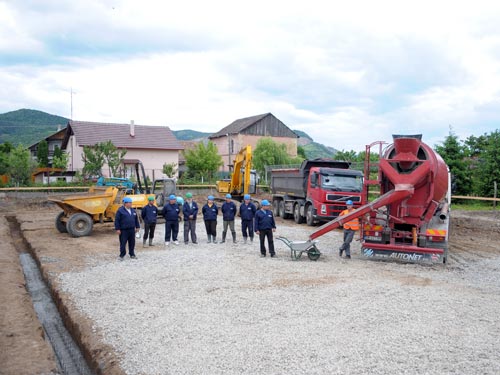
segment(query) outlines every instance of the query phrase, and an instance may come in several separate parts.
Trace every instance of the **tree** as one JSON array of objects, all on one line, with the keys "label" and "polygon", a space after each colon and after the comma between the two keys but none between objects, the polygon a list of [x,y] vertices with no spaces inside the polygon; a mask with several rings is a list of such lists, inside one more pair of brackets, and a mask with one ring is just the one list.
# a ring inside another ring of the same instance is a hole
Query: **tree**
[{"label": "tree", "polygon": [[256,147],[253,154],[252,161],[255,169],[262,175],[265,173],[266,166],[273,165],[282,165],[291,164],[292,161],[286,150],[286,145],[282,143],[278,143],[274,141],[269,137],[265,137],[260,139],[257,143]]},{"label": "tree", "polygon": [[105,161],[108,167],[109,176],[116,176],[119,168],[123,161],[124,157],[128,150],[122,149],[117,149],[115,145],[109,140],[105,142],[99,143],[96,147],[100,148]]},{"label": "tree", "polygon": [[66,170],[68,162],[68,154],[60,152],[57,156],[55,152],[54,151],[54,155],[52,161],[52,167],[55,168],[59,168],[65,170]]},{"label": "tree", "polygon": [[63,152],[60,147],[56,145],[54,149],[54,152],[53,157],[61,157],[63,154]]},{"label": "tree", "polygon": [[462,145],[460,143],[457,136],[450,130],[449,134],[445,139],[442,145],[436,145],[434,148],[437,153],[441,156],[448,166],[449,169],[452,176],[452,192],[459,195],[466,195],[472,193],[472,182],[471,173],[468,162],[466,160],[466,148]]},{"label": "tree", "polygon": [[223,161],[221,157],[218,153],[218,150],[216,146],[213,142],[209,141],[206,145],[202,142],[198,143],[194,149],[189,149],[184,151],[187,166],[189,175],[195,178],[205,177],[211,180],[219,168],[223,165]]},{"label": "tree", "polygon": [[358,157],[357,153],[353,150],[349,151],[341,150],[343,151],[337,151],[336,155],[335,153],[335,158],[336,160],[347,161],[351,162],[358,161]]},{"label": "tree", "polygon": [[41,141],[40,141],[37,148],[37,156],[38,166],[43,168],[44,167],[48,167],[49,161],[49,153],[48,144],[46,140],[45,139]]},{"label": "tree", "polygon": [[98,176],[102,175],[102,168],[104,164],[104,156],[101,149],[97,145],[93,147],[91,146],[84,146],[83,149],[82,160],[84,163],[83,172],[82,170],[83,175],[87,178],[90,176]]},{"label": "tree", "polygon": [[297,146],[297,156],[301,158],[303,159],[301,160],[303,160],[307,159],[306,152],[305,153],[305,148],[302,146]]},{"label": "tree", "polygon": [[177,174],[177,163],[173,162],[171,163],[164,163],[162,171],[167,177],[172,178]]},{"label": "tree", "polygon": [[476,192],[482,196],[492,197],[494,193],[494,182],[500,183],[500,131],[497,130],[486,137],[486,141],[482,150],[479,154],[479,161],[476,167]]},{"label": "tree", "polygon": [[8,164],[7,173],[10,177],[12,182],[18,186],[21,185],[29,185],[30,183],[31,176],[36,167],[36,164],[31,157],[29,150],[24,148],[25,147],[21,145],[16,146],[18,147],[12,149],[8,157]]},{"label": "tree", "polygon": [[14,147],[10,142],[6,142],[2,144],[0,144],[0,175],[4,175],[8,173],[8,166],[9,156],[11,152]]}]

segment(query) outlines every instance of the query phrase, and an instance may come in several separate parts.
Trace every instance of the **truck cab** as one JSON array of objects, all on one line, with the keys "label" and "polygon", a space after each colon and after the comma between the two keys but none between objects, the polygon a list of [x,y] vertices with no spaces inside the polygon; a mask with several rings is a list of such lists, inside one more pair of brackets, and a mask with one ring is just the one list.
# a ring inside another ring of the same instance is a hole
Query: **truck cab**
[{"label": "truck cab", "polygon": [[345,209],[347,200],[352,200],[356,208],[365,202],[363,187],[363,172],[350,169],[350,163],[345,161],[339,161],[327,159],[304,160],[300,168],[280,169],[272,169],[271,189],[273,194],[273,205],[276,215],[286,218],[293,217],[298,224],[305,221],[309,225],[334,219]]}]

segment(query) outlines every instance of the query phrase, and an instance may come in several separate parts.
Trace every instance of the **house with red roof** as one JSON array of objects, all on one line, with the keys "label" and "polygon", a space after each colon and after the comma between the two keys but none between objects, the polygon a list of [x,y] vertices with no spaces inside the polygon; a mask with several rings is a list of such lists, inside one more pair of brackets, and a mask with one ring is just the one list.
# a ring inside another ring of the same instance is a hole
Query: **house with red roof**
[{"label": "house with red roof", "polygon": [[[125,159],[136,159],[141,161],[148,176],[152,179],[162,177],[163,165],[173,163],[179,166],[179,152],[185,148],[176,138],[168,126],[137,125],[133,121],[129,124],[76,121],[69,121],[62,144],[62,148],[68,155],[68,171],[82,171],[84,164],[82,157],[84,146],[93,146],[99,143],[110,141],[119,149],[127,149]],[[109,168],[105,166],[102,171],[105,176]]]}]

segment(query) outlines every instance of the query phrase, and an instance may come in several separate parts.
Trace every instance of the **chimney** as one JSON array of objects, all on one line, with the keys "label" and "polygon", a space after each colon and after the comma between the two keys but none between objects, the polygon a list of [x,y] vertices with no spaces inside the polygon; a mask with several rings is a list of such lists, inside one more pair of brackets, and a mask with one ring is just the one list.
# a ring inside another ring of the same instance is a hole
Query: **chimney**
[{"label": "chimney", "polygon": [[131,120],[130,125],[130,135],[131,137],[135,137],[135,127],[134,120]]}]

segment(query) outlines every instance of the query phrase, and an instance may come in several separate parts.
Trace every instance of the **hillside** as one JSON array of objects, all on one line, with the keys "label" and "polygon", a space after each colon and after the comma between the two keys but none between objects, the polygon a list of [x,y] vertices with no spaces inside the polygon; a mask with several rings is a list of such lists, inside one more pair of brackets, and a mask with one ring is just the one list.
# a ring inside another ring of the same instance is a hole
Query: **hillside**
[{"label": "hillside", "polygon": [[205,138],[209,137],[212,133],[201,132],[193,130],[180,130],[176,131],[172,131],[177,139],[180,140],[187,141]]},{"label": "hillside", "polygon": [[14,111],[0,114],[0,143],[9,142],[15,145],[20,144],[27,146],[37,142],[42,139],[57,131],[59,127],[64,127],[68,124],[68,119],[59,116],[53,115],[40,111],[28,109],[22,109]]},{"label": "hillside", "polygon": [[[15,145],[20,144],[27,146],[37,142],[51,134],[57,131],[58,127],[65,127],[69,120],[63,117],[49,114],[41,111],[28,109],[21,109],[14,111],[0,114],[0,143],[9,142]],[[298,144],[304,148],[307,157],[311,159],[320,157],[327,158],[333,158],[336,152],[335,149],[316,142],[305,132],[298,130],[293,131],[300,136]],[[178,130],[173,132],[178,140],[187,141],[196,140],[206,138],[213,133],[209,133],[186,129],[188,130]]]}]

